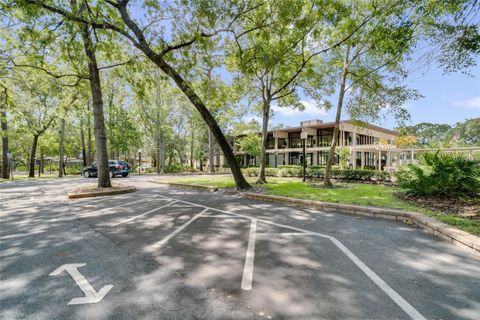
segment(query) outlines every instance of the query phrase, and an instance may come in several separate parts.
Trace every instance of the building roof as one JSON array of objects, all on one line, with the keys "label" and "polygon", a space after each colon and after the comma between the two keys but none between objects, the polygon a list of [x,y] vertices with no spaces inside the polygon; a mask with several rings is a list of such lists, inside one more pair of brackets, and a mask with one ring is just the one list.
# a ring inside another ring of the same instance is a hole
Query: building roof
[{"label": "building roof", "polygon": [[[366,128],[392,135],[398,136],[398,132],[384,128],[371,124],[365,123],[365,128]],[[325,128],[332,128],[335,126],[335,122],[324,122],[326,123],[321,123],[313,125],[309,125],[305,127],[318,129]],[[274,131],[289,132],[297,132],[302,130],[302,126],[298,126],[296,127],[291,127],[281,128]],[[355,121],[351,120],[344,120],[340,122],[343,123],[349,123],[347,124],[357,125]],[[273,134],[274,130],[270,130],[267,134]],[[238,136],[242,136],[246,134],[242,134]]]}]

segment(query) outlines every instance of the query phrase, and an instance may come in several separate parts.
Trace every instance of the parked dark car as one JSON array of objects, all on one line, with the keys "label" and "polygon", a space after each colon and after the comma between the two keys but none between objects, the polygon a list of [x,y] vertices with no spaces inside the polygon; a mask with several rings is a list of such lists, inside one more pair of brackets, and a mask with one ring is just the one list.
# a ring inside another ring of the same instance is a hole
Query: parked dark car
[{"label": "parked dark car", "polygon": [[[129,164],[125,161],[121,160],[110,160],[108,161],[109,165],[109,173],[111,178],[120,175],[124,177],[127,177],[131,169]],[[84,168],[82,173],[85,178],[93,177],[97,177],[98,175],[98,171],[97,166],[95,161],[92,165]]]}]

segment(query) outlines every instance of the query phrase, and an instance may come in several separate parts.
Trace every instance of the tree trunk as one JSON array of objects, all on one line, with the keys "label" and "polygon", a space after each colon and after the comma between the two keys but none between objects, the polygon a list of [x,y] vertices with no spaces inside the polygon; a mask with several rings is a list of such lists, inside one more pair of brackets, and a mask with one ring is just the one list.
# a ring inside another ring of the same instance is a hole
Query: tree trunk
[{"label": "tree trunk", "polygon": [[65,161],[63,161],[63,173],[65,177],[66,175],[66,162],[67,164],[69,159],[68,154],[65,159]]},{"label": "tree trunk", "polygon": [[10,179],[9,161],[8,156],[9,149],[8,132],[6,112],[7,98],[7,90],[8,89],[4,88],[4,98],[2,102],[0,115],[1,119],[2,141],[2,179]]},{"label": "tree trunk", "polygon": [[[204,103],[185,80],[181,76],[178,72],[167,63],[161,56],[156,54],[149,48],[145,46],[140,46],[140,48],[152,62],[153,62],[172,79],[191,102],[200,114],[202,118],[212,132],[217,142],[224,154],[225,158],[228,162],[235,182],[238,189],[246,189],[251,187],[245,179],[242,173],[239,165],[235,158],[234,154],[230,145],[226,139],[222,131],[217,122],[209,111]],[[126,15],[126,12],[121,15]]]},{"label": "tree trunk", "polygon": [[211,130],[208,130],[208,140],[209,158],[209,173],[211,173],[215,172],[214,157],[215,157],[214,150],[215,147],[214,142],[214,138]]},{"label": "tree trunk", "polygon": [[191,133],[190,151],[190,167],[193,168],[194,168],[194,129],[192,124]]},{"label": "tree trunk", "polygon": [[59,155],[60,153],[59,162],[59,172],[58,177],[63,177],[64,169],[63,171],[64,165],[64,147],[65,127],[65,118],[62,118],[61,120],[60,135],[60,146]]},{"label": "tree trunk", "polygon": [[[160,137],[160,123],[161,95],[160,97],[161,91],[161,84],[159,71],[157,69],[156,76],[157,85],[156,88],[156,108],[155,131],[156,158],[156,174],[160,174],[161,171],[160,166],[160,144],[161,146]],[[162,172],[163,174],[163,169]]]},{"label": "tree trunk", "polygon": [[183,158],[181,152],[180,148],[179,150],[178,148],[177,152],[179,156],[179,159],[180,165],[183,165]]},{"label": "tree trunk", "polygon": [[170,149],[168,157],[168,167],[171,167],[172,163],[172,153]]},{"label": "tree trunk", "polygon": [[90,99],[88,102],[87,108],[88,106],[87,129],[87,161],[88,165],[91,165],[93,162],[93,151],[92,144],[91,123],[90,104]]},{"label": "tree trunk", "polygon": [[341,115],[342,110],[346,84],[346,80],[348,73],[348,67],[349,47],[347,49],[344,61],[343,68],[340,80],[340,87],[335,120],[335,124],[332,141],[329,151],[325,169],[324,186],[329,187],[333,187],[331,180],[331,172],[336,146],[338,141],[338,137]]},{"label": "tree trunk", "polygon": [[[111,187],[111,180],[109,174],[107,143],[103,105],[103,99],[100,76],[95,51],[95,46],[91,38],[90,30],[86,24],[78,23],[83,41],[85,54],[88,60],[89,80],[92,97],[92,101],[94,120],[94,130],[96,145],[96,150],[98,174],[98,187],[101,188]],[[82,4],[82,7],[79,11],[79,15],[83,15],[84,8]],[[72,5],[76,8],[76,0],[71,0]]]},{"label": "tree trunk", "polygon": [[30,153],[29,170],[29,178],[34,178],[35,176],[35,158],[37,146],[38,142],[39,134],[34,134],[33,139],[32,145]]},{"label": "tree trunk", "polygon": [[266,183],[265,171],[266,163],[267,134],[268,126],[270,111],[270,107],[271,100],[268,98],[264,100],[263,108],[262,123],[262,135],[261,148],[260,163],[259,172],[256,183],[261,184]]},{"label": "tree trunk", "polygon": [[164,174],[165,174],[165,145],[163,137],[163,134],[160,134],[160,138],[161,154],[161,173]]},{"label": "tree trunk", "polygon": [[80,132],[81,138],[82,156],[82,163],[83,167],[86,167],[87,165],[87,161],[86,156],[87,158],[86,150],[85,137],[83,127],[83,123],[81,123]]},{"label": "tree trunk", "polygon": [[44,170],[45,162],[43,151],[41,154],[40,161],[40,173],[43,174],[44,174]]},{"label": "tree trunk", "polygon": [[40,177],[42,172],[43,158],[43,153],[40,153],[40,161],[38,171],[38,177]]}]

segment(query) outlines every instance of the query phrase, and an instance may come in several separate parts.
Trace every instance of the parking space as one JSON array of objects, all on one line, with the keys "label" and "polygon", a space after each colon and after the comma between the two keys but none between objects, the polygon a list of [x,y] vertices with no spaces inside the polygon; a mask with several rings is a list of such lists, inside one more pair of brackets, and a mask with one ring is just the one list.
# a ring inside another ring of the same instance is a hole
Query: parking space
[{"label": "parking space", "polygon": [[477,258],[414,228],[397,222],[358,218],[346,215],[331,214],[246,200],[232,195],[214,194],[152,185],[143,180],[129,180],[139,188],[138,193],[101,199],[85,199],[66,202],[55,197],[38,201],[31,207],[19,198],[2,203],[1,229],[2,317],[11,319],[35,316],[40,319],[63,318],[95,318],[196,319],[250,319],[259,318],[284,319],[475,319],[480,309],[480,264]]}]

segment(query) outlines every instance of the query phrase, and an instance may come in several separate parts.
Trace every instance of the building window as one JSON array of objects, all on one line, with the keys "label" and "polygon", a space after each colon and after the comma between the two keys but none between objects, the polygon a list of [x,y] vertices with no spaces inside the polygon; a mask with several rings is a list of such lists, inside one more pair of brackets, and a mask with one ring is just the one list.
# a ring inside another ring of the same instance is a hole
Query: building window
[{"label": "building window", "polygon": [[[327,163],[327,162],[329,151],[319,151],[317,155],[317,165],[326,165]],[[339,161],[338,156],[339,155],[335,154],[333,159],[333,163],[334,165],[338,164]]]},{"label": "building window", "polygon": [[285,138],[278,138],[278,149],[285,149],[287,147],[287,143]]},{"label": "building window", "polygon": [[352,134],[349,132],[345,132],[345,141],[344,139],[345,146],[351,146],[352,144]]},{"label": "building window", "polygon": [[329,129],[320,129],[317,131],[318,137],[318,146],[323,147],[327,147],[331,145],[333,137],[333,128]]},{"label": "building window", "polygon": [[244,160],[244,156],[242,155],[238,155],[236,156],[237,164],[238,162],[239,166],[243,166],[241,167],[245,166]]},{"label": "building window", "polygon": [[269,154],[268,157],[268,162],[267,162],[269,167],[276,167],[276,155],[272,154]]},{"label": "building window", "polygon": [[290,152],[289,155],[289,165],[299,165],[301,164],[300,159],[300,152]]},{"label": "building window", "polygon": [[277,166],[285,165],[285,154],[278,154],[277,157]]},{"label": "building window", "polygon": [[[306,165],[309,166],[313,165],[313,153],[306,153]],[[302,163],[303,165],[303,162]]]},{"label": "building window", "polygon": [[301,137],[300,139],[301,133],[299,132],[290,132],[289,135],[289,148],[301,148],[302,146]]},{"label": "building window", "polygon": [[312,147],[316,147],[316,137],[312,136],[308,136],[307,140],[306,143],[307,141],[306,147],[310,148]]},{"label": "building window", "polygon": [[[290,152],[289,155],[289,165],[303,165],[303,152]],[[306,153],[306,165],[308,166],[313,165],[313,153]]]},{"label": "building window", "polygon": [[274,135],[268,135],[267,138],[267,149],[275,149],[275,140],[273,136]]}]

